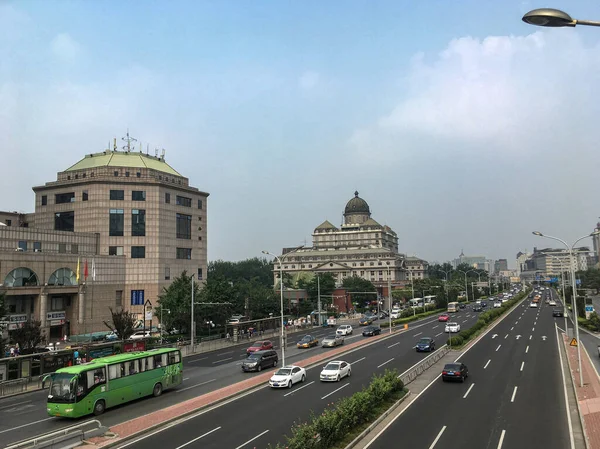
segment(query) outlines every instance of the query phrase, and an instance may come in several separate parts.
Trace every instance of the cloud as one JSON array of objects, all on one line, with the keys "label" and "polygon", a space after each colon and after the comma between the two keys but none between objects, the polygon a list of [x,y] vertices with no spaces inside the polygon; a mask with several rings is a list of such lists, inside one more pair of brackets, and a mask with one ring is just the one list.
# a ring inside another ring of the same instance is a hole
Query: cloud
[{"label": "cloud", "polygon": [[319,73],[312,71],[305,71],[300,77],[298,81],[299,87],[304,90],[311,90],[316,87],[320,80],[320,76]]},{"label": "cloud", "polygon": [[81,48],[80,44],[73,39],[69,34],[65,33],[61,33],[54,37],[50,44],[51,49],[54,55],[61,60],[65,62],[70,62],[76,59],[81,52]]}]

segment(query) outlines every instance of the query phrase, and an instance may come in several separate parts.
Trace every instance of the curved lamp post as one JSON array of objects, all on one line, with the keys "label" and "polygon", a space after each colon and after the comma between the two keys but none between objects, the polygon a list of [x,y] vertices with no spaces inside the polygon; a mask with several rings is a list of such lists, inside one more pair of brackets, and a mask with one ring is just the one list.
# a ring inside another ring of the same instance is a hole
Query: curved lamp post
[{"label": "curved lamp post", "polygon": [[468,291],[468,287],[467,274],[471,272],[476,272],[476,270],[472,269],[467,271],[460,270],[456,270],[456,271],[464,274],[465,278],[465,287],[466,301],[468,304],[469,300]]},{"label": "curved lamp post", "polygon": [[524,22],[532,25],[546,27],[574,27],[578,25],[582,25],[600,27],[600,22],[596,21],[592,21],[573,19],[570,15],[563,11],[550,8],[540,8],[528,12],[521,18]]}]

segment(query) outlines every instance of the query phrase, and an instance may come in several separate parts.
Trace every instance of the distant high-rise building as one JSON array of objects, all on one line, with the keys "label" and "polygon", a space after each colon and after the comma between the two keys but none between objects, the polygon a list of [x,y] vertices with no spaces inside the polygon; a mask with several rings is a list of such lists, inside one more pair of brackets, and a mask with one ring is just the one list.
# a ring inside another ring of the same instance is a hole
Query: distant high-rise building
[{"label": "distant high-rise building", "polygon": [[502,271],[508,271],[508,264],[507,259],[499,259],[495,261],[494,266],[494,273],[498,273]]},{"label": "distant high-rise building", "polygon": [[490,260],[483,256],[466,256],[461,249],[461,253],[458,258],[454,259],[452,263],[453,267],[456,268],[462,264],[466,264],[473,268],[481,270],[490,271],[491,265]]}]

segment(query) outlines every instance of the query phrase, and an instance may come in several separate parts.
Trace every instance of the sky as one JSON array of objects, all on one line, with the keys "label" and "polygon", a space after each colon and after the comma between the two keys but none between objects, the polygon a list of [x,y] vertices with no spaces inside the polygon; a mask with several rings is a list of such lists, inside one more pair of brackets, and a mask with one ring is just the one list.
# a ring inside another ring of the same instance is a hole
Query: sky
[{"label": "sky", "polygon": [[[208,260],[240,260],[311,242],[312,230],[326,219],[340,226],[344,207],[356,189],[369,204],[373,218],[397,231],[400,252],[434,261],[446,261],[464,254],[508,259],[512,267],[517,252],[560,244],[530,234],[535,229],[571,242],[593,230],[600,214],[598,206],[600,51],[600,29],[589,27],[544,29],[521,22],[524,12],[547,5],[530,1],[493,0],[369,1],[137,1],[0,0],[0,149],[2,169],[0,210],[30,212],[35,208],[32,186],[55,180],[57,175],[89,153],[103,151],[114,137],[122,138],[128,130],[152,155],[155,148],[166,149],[166,161],[190,180],[190,184],[208,193]],[[579,19],[600,20],[598,2],[556,0],[553,5]]]}]

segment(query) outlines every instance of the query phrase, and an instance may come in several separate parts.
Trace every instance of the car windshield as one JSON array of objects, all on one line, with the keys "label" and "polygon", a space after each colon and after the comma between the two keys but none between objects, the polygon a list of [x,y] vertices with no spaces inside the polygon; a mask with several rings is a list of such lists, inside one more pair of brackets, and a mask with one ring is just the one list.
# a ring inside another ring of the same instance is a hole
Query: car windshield
[{"label": "car windshield", "polygon": [[255,353],[250,355],[249,354],[248,359],[253,360],[258,360],[260,357],[260,355]]},{"label": "car windshield", "polygon": [[340,366],[340,364],[338,363],[329,363],[325,366],[324,370],[338,370]]},{"label": "car windshield", "polygon": [[325,336],[325,340],[335,340],[336,338],[336,336],[334,335],[330,335],[326,337]]},{"label": "car windshield", "polygon": [[287,368],[281,368],[283,369],[279,369],[275,374],[275,375],[282,376],[286,376],[290,375],[291,371],[291,369]]},{"label": "car windshield", "polygon": [[430,339],[428,338],[422,338],[421,340],[420,338],[419,344],[428,344],[430,343]]},{"label": "car windshield", "polygon": [[306,337],[303,337],[301,341],[306,342],[310,342],[312,339],[312,337],[308,336],[304,336]]},{"label": "car windshield", "polygon": [[459,324],[455,322],[451,322],[447,325],[450,326],[456,326]]},{"label": "car windshield", "polygon": [[251,347],[260,347],[264,344],[262,343],[264,342],[261,341],[253,343]]},{"label": "car windshield", "polygon": [[460,365],[458,364],[447,364],[444,366],[444,370],[447,371],[456,371],[460,370]]},{"label": "car windshield", "polygon": [[59,373],[53,375],[48,394],[48,401],[53,402],[66,403],[75,401],[75,382],[76,378],[73,374]]}]

